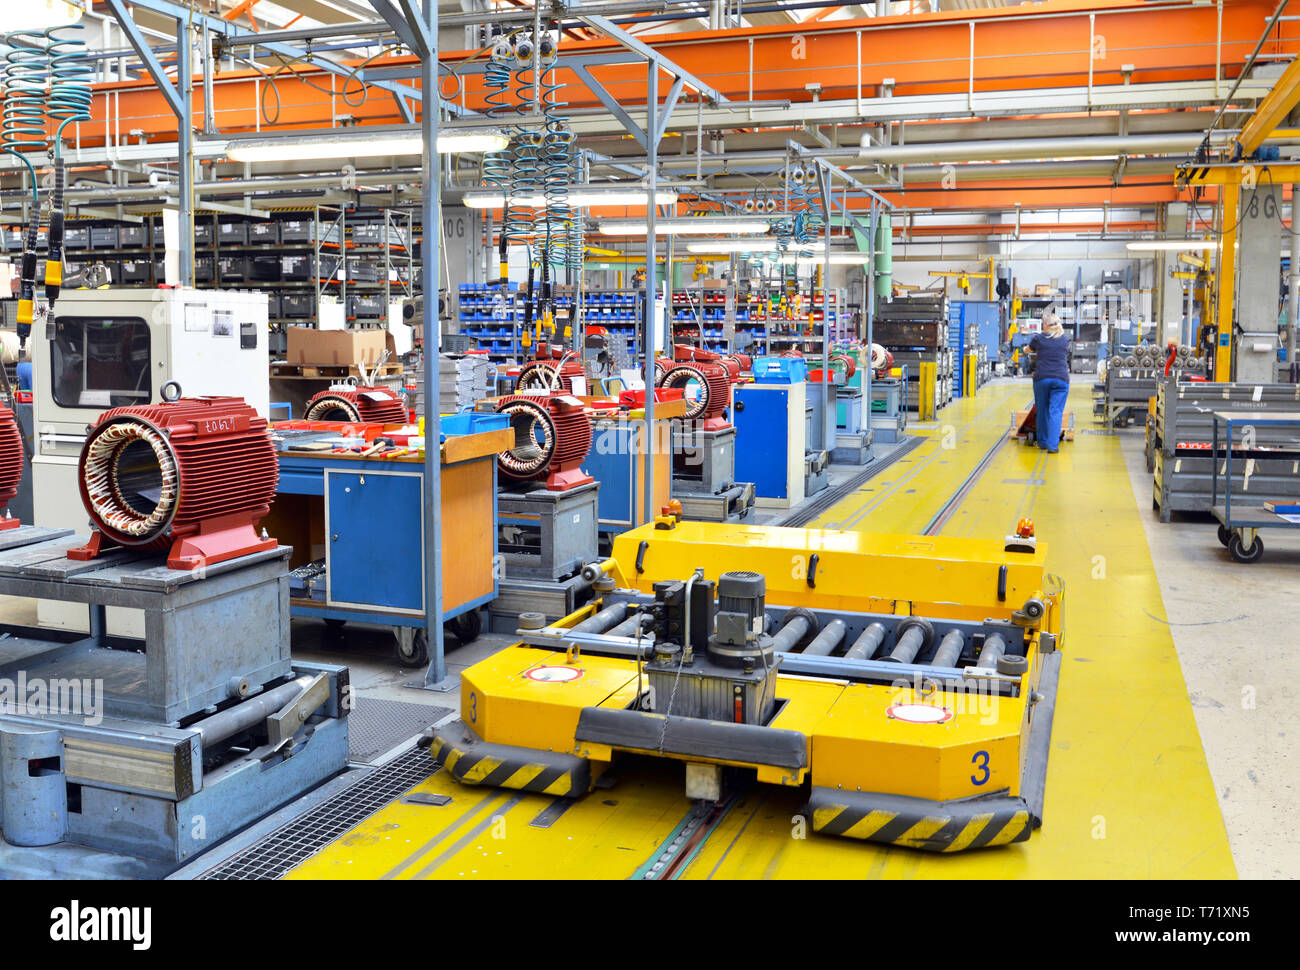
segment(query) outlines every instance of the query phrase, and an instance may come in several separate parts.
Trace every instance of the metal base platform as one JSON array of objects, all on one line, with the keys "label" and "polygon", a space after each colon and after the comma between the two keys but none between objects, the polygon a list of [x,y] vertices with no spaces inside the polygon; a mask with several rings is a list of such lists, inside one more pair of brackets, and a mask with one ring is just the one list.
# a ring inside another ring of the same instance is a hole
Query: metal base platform
[{"label": "metal base platform", "polygon": [[498,597],[488,606],[489,633],[513,633],[517,630],[520,612],[542,612],[549,621],[566,616],[580,606],[590,595],[591,585],[579,575],[560,581],[553,581],[507,578],[500,581]]},{"label": "metal base platform", "polygon": [[841,431],[836,434],[835,445],[830,454],[830,462],[838,464],[862,465],[871,460],[874,435],[871,431],[852,433]]},{"label": "metal base platform", "polygon": [[537,488],[524,492],[503,490],[498,493],[498,542],[507,577],[558,581],[574,574],[598,555],[598,482],[590,483],[562,491]]},{"label": "metal base platform", "polygon": [[[118,550],[88,561],[69,560],[66,551],[85,540],[64,531],[23,527],[0,539],[0,593],[88,605],[91,634],[9,626],[0,642],[0,679],[15,689],[0,695],[0,828],[9,843],[26,846],[73,844],[172,866],[206,850],[235,831],[342,770],[347,765],[347,668],[329,665],[291,664],[289,656],[287,547],[267,550],[198,570],[170,570],[159,554]],[[144,611],[144,642],[105,635],[105,609],[111,605]]]},{"label": "metal base platform", "polygon": [[735,465],[737,430],[732,426],[710,432],[694,426],[693,422],[673,421],[673,496],[677,498],[679,489],[696,493],[715,494],[735,483]]},{"label": "metal base platform", "polygon": [[734,483],[716,493],[707,493],[688,488],[674,479],[671,496],[680,502],[683,516],[686,520],[717,522],[740,522],[748,516],[754,504],[755,494],[753,483]]}]

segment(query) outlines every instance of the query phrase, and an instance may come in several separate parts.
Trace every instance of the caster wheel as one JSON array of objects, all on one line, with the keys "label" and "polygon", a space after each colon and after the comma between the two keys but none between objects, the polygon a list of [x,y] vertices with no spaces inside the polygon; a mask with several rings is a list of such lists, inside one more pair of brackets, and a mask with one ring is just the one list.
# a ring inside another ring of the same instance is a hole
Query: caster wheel
[{"label": "caster wheel", "polygon": [[1220,524],[1217,528],[1217,537],[1219,542],[1225,547],[1229,547],[1232,534],[1226,527]]},{"label": "caster wheel", "polygon": [[1252,563],[1258,561],[1263,556],[1263,542],[1257,535],[1249,547],[1245,546],[1239,534],[1233,534],[1230,538],[1228,545],[1228,550],[1233,559],[1240,563]]},{"label": "caster wheel", "polygon": [[476,609],[453,618],[444,625],[463,645],[471,643],[478,638],[482,631],[482,614]]},{"label": "caster wheel", "polygon": [[396,648],[397,658],[402,665],[408,667],[422,667],[427,666],[429,659],[429,651],[427,638],[424,631],[420,630],[413,635],[408,649],[404,649],[400,639]]}]

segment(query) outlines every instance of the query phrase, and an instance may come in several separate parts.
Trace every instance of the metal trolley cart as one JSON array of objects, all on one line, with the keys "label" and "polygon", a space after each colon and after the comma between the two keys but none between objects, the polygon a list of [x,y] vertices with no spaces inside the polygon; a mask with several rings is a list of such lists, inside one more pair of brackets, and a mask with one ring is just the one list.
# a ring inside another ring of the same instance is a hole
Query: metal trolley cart
[{"label": "metal trolley cart", "polygon": [[[283,451],[279,453],[280,473],[277,500],[266,523],[272,535],[294,546],[290,607],[292,616],[319,618],[336,631],[349,621],[386,625],[393,628],[399,662],[415,668],[428,664],[429,647],[425,633],[423,493],[422,458],[414,456],[385,459],[346,454]],[[474,640],[482,629],[479,608],[497,597],[496,454],[514,440],[504,416],[467,413],[442,418],[442,503],[438,514],[444,527],[442,560],[443,620],[462,643]]]},{"label": "metal trolley cart", "polygon": [[[1233,412],[1214,412],[1213,418],[1212,458],[1212,513],[1219,522],[1218,537],[1236,562],[1253,563],[1263,557],[1264,545],[1257,531],[1267,528],[1300,528],[1300,515],[1285,511],[1285,505],[1295,508],[1300,499],[1300,476],[1294,477],[1295,486],[1284,499],[1270,491],[1271,501],[1243,494],[1248,489],[1252,466],[1263,461],[1278,462],[1293,465],[1300,454],[1300,412],[1285,412],[1268,415]],[[1233,457],[1234,426],[1243,429],[1243,439],[1253,428],[1263,426],[1292,426],[1297,432],[1290,447],[1270,447],[1265,458],[1245,456],[1245,452],[1255,451],[1248,440],[1242,444],[1243,457]],[[1233,477],[1240,472],[1243,476],[1243,490],[1233,502]],[[1219,457],[1220,425],[1224,427],[1224,456],[1221,464]],[[1224,482],[1220,499],[1220,477]]]}]

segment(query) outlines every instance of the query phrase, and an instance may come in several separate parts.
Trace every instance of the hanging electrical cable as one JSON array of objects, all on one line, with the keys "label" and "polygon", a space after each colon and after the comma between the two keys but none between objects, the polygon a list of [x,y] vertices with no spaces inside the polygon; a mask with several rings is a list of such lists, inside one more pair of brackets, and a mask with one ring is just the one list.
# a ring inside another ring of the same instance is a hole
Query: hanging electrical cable
[{"label": "hanging electrical cable", "polygon": [[[498,120],[510,110],[509,89],[512,75],[511,64],[514,57],[514,51],[509,37],[504,35],[497,38],[484,71],[484,83],[489,93],[484,97],[487,104],[486,115]],[[507,145],[503,150],[485,153],[483,157],[483,182],[501,192],[503,202],[503,226],[499,236],[499,263],[501,284],[505,287],[508,276],[508,246],[511,203],[509,185],[513,168],[511,146]]]},{"label": "hanging electrical cable", "polygon": [[0,117],[0,142],[5,152],[19,159],[27,169],[32,188],[32,205],[24,238],[17,317],[20,339],[24,339],[34,317],[35,288],[40,201],[39,188],[34,165],[26,153],[47,150],[45,118],[49,60],[45,34],[34,31],[12,31],[4,37],[10,49],[5,57],[4,74],[5,91],[3,113]]},{"label": "hanging electrical cable", "polygon": [[545,233],[542,253],[543,271],[543,326],[549,335],[555,332],[554,303],[550,279],[552,266],[568,264],[569,228],[575,215],[569,201],[569,190],[575,162],[575,136],[568,124],[568,116],[562,112],[568,104],[559,100],[559,90],[563,85],[556,80],[556,45],[548,33],[538,40],[542,71],[539,79],[541,104],[545,122],[542,148]]},{"label": "hanging electrical cable", "polygon": [[63,200],[66,176],[62,150],[64,130],[71,124],[92,121],[91,114],[93,68],[86,54],[86,45],[80,34],[85,28],[80,22],[47,29],[50,87],[47,104],[47,115],[60,123],[53,136],[54,174],[48,235],[48,249],[45,270],[45,294],[51,306],[57,299],[62,285],[64,224]]}]

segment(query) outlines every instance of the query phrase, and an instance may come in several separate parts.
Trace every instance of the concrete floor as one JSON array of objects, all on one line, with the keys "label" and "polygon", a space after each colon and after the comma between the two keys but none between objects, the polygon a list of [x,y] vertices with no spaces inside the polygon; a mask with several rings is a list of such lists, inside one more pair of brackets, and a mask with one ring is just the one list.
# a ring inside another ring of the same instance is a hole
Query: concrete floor
[{"label": "concrete floor", "polygon": [[1175,521],[1164,525],[1151,507],[1152,478],[1145,468],[1143,430],[1129,428],[1118,433],[1194,714],[1222,812],[1238,874],[1243,879],[1300,878],[1300,842],[1287,834],[1300,802],[1300,759],[1295,750],[1300,734],[1300,642],[1290,597],[1300,591],[1300,531],[1270,530],[1261,533],[1266,549],[1262,560],[1247,566],[1234,562],[1215,537],[1217,522],[1208,515],[1175,514]]}]

